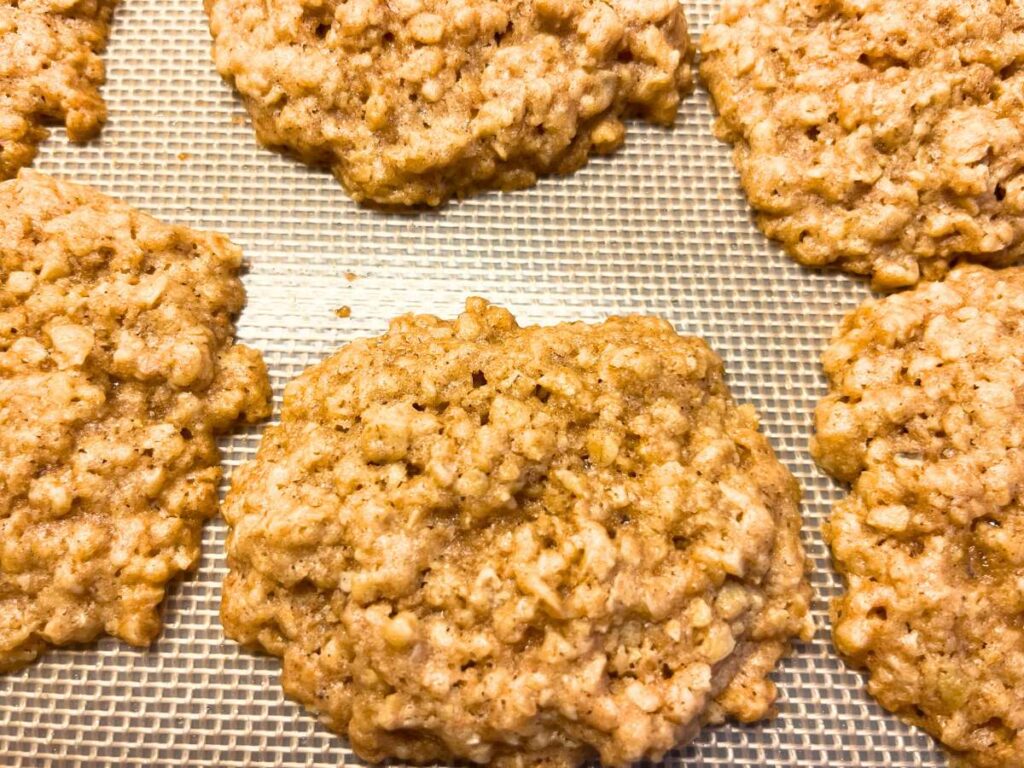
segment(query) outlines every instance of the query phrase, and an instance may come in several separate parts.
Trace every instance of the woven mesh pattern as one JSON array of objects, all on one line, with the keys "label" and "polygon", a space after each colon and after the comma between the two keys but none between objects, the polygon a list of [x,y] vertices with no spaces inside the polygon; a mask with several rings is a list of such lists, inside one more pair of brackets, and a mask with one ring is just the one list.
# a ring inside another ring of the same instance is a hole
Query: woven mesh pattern
[{"label": "woven mesh pattern", "polygon": [[[814,404],[824,389],[817,358],[838,318],[868,294],[867,286],[842,275],[810,272],[795,265],[758,233],[743,202],[726,148],[712,137],[709,99],[699,91],[686,100],[674,130],[633,125],[624,150],[566,179],[548,179],[528,192],[484,195],[428,214],[389,214],[357,208],[330,176],[257,147],[242,106],[212,68],[202,4],[195,0],[130,0],[118,10],[108,54],[110,120],[100,140],[84,148],[70,146],[56,131],[34,167],[115,194],[161,218],[225,232],[245,249],[250,265],[240,339],[264,351],[278,399],[287,380],[347,340],[384,331],[388,317],[409,310],[455,315],[468,294],[479,294],[511,308],[522,323],[594,320],[624,312],[660,313],[683,332],[704,336],[723,357],[736,397],[756,404],[769,437],[804,488],[805,541],[815,563],[817,637],[779,668],[779,718],[765,724],[707,729],[695,743],[668,758],[672,766],[836,766],[937,768],[948,763],[929,738],[885,714],[863,693],[862,680],[832,655],[826,623],[827,600],[838,588],[819,529],[838,491],[814,466],[806,450]],[[200,570],[174,586],[166,605],[164,635],[147,651],[133,649],[108,639],[88,649],[54,651],[23,672],[0,678],[0,766],[97,765],[333,766],[358,762],[343,743],[280,693],[277,660],[249,655],[224,638],[217,619],[225,528],[217,519],[207,526]],[[252,455],[259,441],[257,429],[223,443],[228,471]],[[690,0],[685,5],[695,37],[716,11],[716,1]],[[333,314],[343,304],[352,308],[348,319]]]}]

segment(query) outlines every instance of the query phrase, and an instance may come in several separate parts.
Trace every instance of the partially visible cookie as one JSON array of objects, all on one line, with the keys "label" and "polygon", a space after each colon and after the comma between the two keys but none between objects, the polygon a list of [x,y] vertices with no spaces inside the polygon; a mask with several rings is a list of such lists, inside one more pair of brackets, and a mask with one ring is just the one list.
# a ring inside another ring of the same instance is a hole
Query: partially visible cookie
[{"label": "partially visible cookie", "polygon": [[225,506],[230,570],[223,591],[222,616],[228,636],[284,658],[284,690],[313,710],[365,759],[422,762],[465,760],[502,766],[572,766],[597,753],[607,766],[659,757],[707,723],[730,716],[749,722],[769,715],[776,691],[769,675],[793,638],[811,633],[796,482],[775,456],[750,406],[736,406],[725,385],[721,362],[702,340],[677,335],[663,320],[633,316],[600,323],[520,328],[507,311],[473,298],[455,322],[428,316],[401,316],[383,337],[356,341],[302,374],[286,388],[281,424],[266,430],[256,459],[236,472]]},{"label": "partially visible cookie", "polygon": [[681,93],[691,87],[690,48],[683,12],[677,0],[403,0],[389,3],[382,0],[206,0],[218,70],[241,93],[263,145],[290,149],[306,163],[328,165],[354,199],[396,205],[439,204],[450,197],[490,189],[511,190],[533,185],[539,175],[572,172],[584,164],[591,152],[609,153],[624,141],[623,116],[635,114],[662,125],[673,122]]},{"label": "partially visible cookie", "polygon": [[259,352],[233,343],[233,318],[242,308],[245,293],[237,275],[242,254],[223,236],[167,225],[92,190],[23,170],[17,179],[0,184],[0,466],[0,672],[28,664],[49,645],[85,642],[107,632],[137,646],[153,640],[160,628],[159,608],[168,580],[197,563],[202,523],[216,511],[220,466],[215,437],[241,419],[252,422],[269,414],[269,382]]},{"label": "partially visible cookie", "polygon": [[800,262],[812,266],[834,265],[849,272],[870,275],[876,288],[892,289],[941,278],[953,260],[964,258],[996,266],[1020,260],[1024,253],[1024,7],[1016,0],[726,0],[720,19],[703,35],[701,72],[719,109],[718,133],[735,146],[733,157],[761,228]]},{"label": "partially visible cookie", "polygon": [[0,0],[0,180],[11,178],[35,156],[38,144],[48,135],[47,124],[55,122],[64,123],[70,140],[79,142],[90,139],[98,133],[106,117],[106,109],[99,90],[105,79],[104,65],[99,55],[106,43],[109,24],[116,0]]},{"label": "partially visible cookie", "polygon": [[885,707],[935,735],[970,765],[987,768],[1024,765],[1024,355],[1024,266],[995,271],[977,265],[954,268],[944,282],[923,285],[911,292],[867,302],[845,319],[823,357],[831,393],[818,405],[813,453],[823,469],[853,486],[848,497],[836,505],[826,532],[838,569],[845,575],[847,590],[833,605],[834,638],[840,653],[870,673],[868,689]]}]

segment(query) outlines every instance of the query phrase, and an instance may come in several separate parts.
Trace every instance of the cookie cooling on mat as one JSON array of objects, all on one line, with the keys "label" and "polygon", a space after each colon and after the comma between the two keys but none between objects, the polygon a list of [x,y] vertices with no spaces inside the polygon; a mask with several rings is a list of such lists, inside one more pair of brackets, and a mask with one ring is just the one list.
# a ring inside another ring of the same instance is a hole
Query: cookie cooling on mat
[{"label": "cookie cooling on mat", "polygon": [[608,766],[655,758],[695,735],[702,724],[732,717],[749,722],[769,715],[776,691],[768,676],[794,636],[807,637],[812,630],[799,529],[798,488],[761,433],[752,406],[736,406],[724,385],[722,363],[702,340],[678,336],[663,320],[633,316],[588,324],[520,328],[507,311],[473,298],[455,322],[428,316],[401,316],[382,337],[353,342],[297,378],[287,387],[281,423],[266,431],[256,459],[236,472],[223,512],[231,528],[221,614],[229,637],[282,657],[284,690],[314,711],[365,759],[571,766],[597,754]]},{"label": "cookie cooling on mat", "polygon": [[0,0],[0,181],[12,177],[35,157],[37,146],[48,134],[46,124],[54,122],[62,123],[72,141],[85,141],[98,133],[106,117],[106,108],[98,90],[105,80],[104,65],[99,55],[105,45],[115,0]]},{"label": "cookie cooling on mat", "polygon": [[307,163],[329,166],[355,200],[402,205],[437,205],[451,196],[489,189],[511,190],[532,185],[541,174],[572,172],[584,164],[590,152],[607,153],[618,147],[625,137],[624,116],[636,114],[659,125],[673,122],[681,93],[690,87],[689,44],[683,12],[676,0],[347,0],[206,0],[218,70],[241,93],[262,144],[289,149]]},{"label": "cookie cooling on mat", "polygon": [[202,522],[216,511],[220,466],[214,437],[240,419],[252,421],[268,415],[269,382],[258,352],[233,343],[233,318],[243,306],[244,290],[237,276],[242,254],[222,236],[167,225],[94,191],[23,170],[17,179],[0,184],[0,458],[0,672],[28,664],[49,645],[86,642],[106,632],[138,646],[152,641],[160,630],[159,607],[169,580],[198,561]]},{"label": "cookie cooling on mat", "polygon": [[701,72],[719,109],[719,136],[734,144],[734,160],[760,226],[804,265],[833,266],[870,277],[877,288],[892,289],[942,277],[952,260],[965,258],[997,266],[1020,260],[1024,252],[1024,7],[1019,0],[726,0],[719,22],[703,35]]},{"label": "cookie cooling on mat", "polygon": [[814,456],[829,473],[853,486],[848,497],[835,506],[826,534],[848,590],[833,605],[834,643],[850,661],[869,670],[869,690],[883,706],[929,731],[976,768],[1006,768],[1024,765],[1024,520],[1021,497],[1024,480],[1024,267],[995,271],[979,266],[957,267],[945,280],[879,301],[869,301],[846,318],[823,357],[831,391],[818,407]]}]

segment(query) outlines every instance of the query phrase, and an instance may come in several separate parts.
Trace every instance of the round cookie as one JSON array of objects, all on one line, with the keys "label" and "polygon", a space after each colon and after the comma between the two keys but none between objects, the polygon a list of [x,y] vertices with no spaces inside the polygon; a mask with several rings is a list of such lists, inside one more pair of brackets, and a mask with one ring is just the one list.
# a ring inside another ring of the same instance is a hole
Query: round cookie
[{"label": "round cookie", "polygon": [[608,153],[624,142],[623,116],[635,114],[665,126],[674,120],[681,93],[691,87],[690,44],[679,0],[402,0],[395,2],[373,0],[206,0],[218,71],[241,93],[262,144],[289,149],[306,163],[329,166],[354,199],[392,205],[439,204],[449,198],[488,189],[510,190],[531,186],[542,174],[568,174],[583,165],[591,152]]},{"label": "round cookie", "polygon": [[105,46],[115,0],[0,0],[0,181],[11,178],[35,156],[38,144],[48,136],[47,123],[60,122],[65,126],[69,139],[84,142],[97,134],[106,118],[106,108],[99,90],[106,77],[100,54]]},{"label": "round cookie", "polygon": [[658,758],[704,724],[731,716],[748,722],[769,715],[776,692],[768,676],[793,637],[812,634],[796,484],[760,433],[753,407],[734,405],[724,382],[721,362],[702,340],[678,336],[663,320],[631,316],[594,324],[519,328],[508,311],[472,298],[457,321],[411,315],[396,319],[385,336],[353,342],[297,378],[286,389],[281,424],[266,430],[256,459],[236,472],[223,512],[231,528],[221,615],[229,637],[284,658],[283,687],[368,760],[487,762],[502,766],[572,766],[597,753],[606,765],[625,765],[643,757]]},{"label": "round cookie", "polygon": [[28,664],[49,645],[80,644],[106,632],[138,646],[149,643],[160,631],[159,607],[169,580],[198,561],[202,522],[216,511],[220,469],[215,436],[242,418],[252,421],[269,415],[269,381],[259,352],[233,343],[233,318],[242,307],[245,293],[237,275],[242,255],[225,237],[166,225],[92,190],[23,170],[17,179],[0,184],[0,444],[0,673]]},{"label": "round cookie", "polygon": [[1024,765],[1024,519],[1021,496],[1024,482],[1024,267],[996,271],[973,265],[955,268],[944,282],[923,285],[911,292],[867,302],[845,319],[823,357],[831,392],[817,407],[813,453],[823,469],[852,485],[850,495],[835,506],[826,534],[848,589],[833,604],[834,641],[841,654],[870,673],[868,689],[887,709],[932,733],[972,766],[988,768]]},{"label": "round cookie", "polygon": [[870,275],[875,288],[892,289],[940,278],[954,260],[965,258],[999,267],[1024,256],[1024,87],[1024,10],[1018,0],[835,0],[726,0],[720,19],[703,36],[701,73],[719,109],[718,134],[735,145],[733,157],[759,225],[798,261],[809,266],[833,265],[853,273]]}]

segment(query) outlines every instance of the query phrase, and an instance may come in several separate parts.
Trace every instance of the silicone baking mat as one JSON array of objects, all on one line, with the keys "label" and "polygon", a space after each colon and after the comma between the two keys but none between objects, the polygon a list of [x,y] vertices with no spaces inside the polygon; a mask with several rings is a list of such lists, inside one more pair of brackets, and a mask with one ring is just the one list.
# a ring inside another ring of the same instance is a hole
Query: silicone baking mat
[{"label": "silicone baking mat", "polygon": [[[244,248],[248,261],[248,305],[240,321],[240,340],[263,350],[278,397],[289,378],[351,338],[381,333],[392,315],[414,310],[452,316],[473,293],[510,307],[523,324],[598,319],[617,313],[652,313],[667,317],[679,331],[704,336],[724,358],[736,399],[756,404],[766,432],[804,488],[805,542],[813,561],[818,635],[779,668],[779,717],[759,725],[714,727],[666,759],[671,766],[936,767],[948,764],[930,739],[886,714],[863,693],[863,680],[832,655],[827,625],[827,599],[839,588],[820,535],[820,524],[840,492],[815,467],[806,450],[814,405],[824,388],[817,357],[839,318],[869,293],[865,284],[844,275],[804,271],[758,234],[741,195],[727,149],[712,137],[710,100],[699,89],[685,101],[673,130],[632,125],[625,149],[567,178],[546,179],[530,191],[479,196],[432,213],[388,214],[355,206],[329,175],[257,147],[243,108],[210,63],[208,30],[199,0],[129,0],[118,9],[107,56],[109,121],[101,139],[85,147],[70,147],[59,130],[46,144],[35,168],[100,188],[162,218],[224,232]],[[225,526],[218,518],[206,526],[204,556],[198,571],[173,586],[165,607],[165,631],[149,650],[137,650],[108,639],[88,649],[54,651],[18,674],[0,677],[0,766],[334,766],[359,763],[344,743],[280,693],[278,660],[246,653],[224,638],[218,620]],[[259,433],[255,429],[223,443],[227,473],[254,453]],[[717,1],[684,4],[695,39],[717,10]],[[342,305],[352,308],[347,319],[334,314]]]}]

